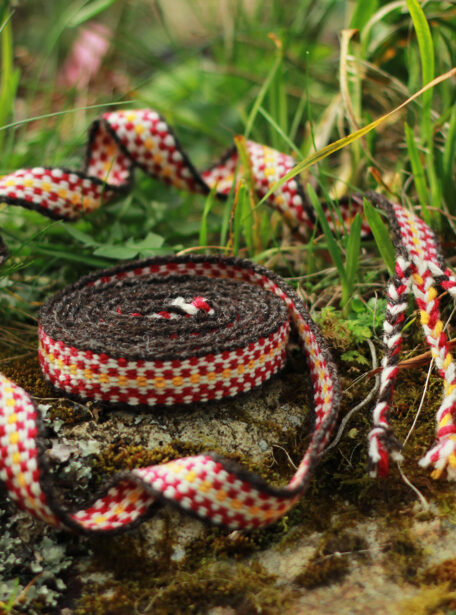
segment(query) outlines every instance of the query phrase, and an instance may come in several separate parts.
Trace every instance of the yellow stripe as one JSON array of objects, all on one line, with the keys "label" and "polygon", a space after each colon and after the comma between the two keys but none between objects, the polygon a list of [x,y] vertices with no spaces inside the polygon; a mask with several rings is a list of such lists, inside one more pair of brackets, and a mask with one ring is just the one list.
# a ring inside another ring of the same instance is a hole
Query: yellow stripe
[{"label": "yellow stripe", "polygon": [[422,310],[420,310],[420,312],[421,324],[426,325],[429,323],[429,315],[426,311]]},{"label": "yellow stripe", "polygon": [[433,335],[435,338],[439,337],[443,329],[443,322],[439,320],[436,324],[433,331]]},{"label": "yellow stripe", "polygon": [[446,370],[451,363],[453,358],[452,357],[451,353],[448,353],[444,361],[443,366]]}]

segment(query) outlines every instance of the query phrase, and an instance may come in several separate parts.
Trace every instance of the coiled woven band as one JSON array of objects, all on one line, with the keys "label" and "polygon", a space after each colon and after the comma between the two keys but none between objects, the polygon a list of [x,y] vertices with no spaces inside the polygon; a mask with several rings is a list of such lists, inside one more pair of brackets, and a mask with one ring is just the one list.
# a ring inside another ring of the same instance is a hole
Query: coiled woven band
[{"label": "coiled woven band", "polygon": [[111,403],[148,406],[185,404],[234,396],[259,385],[274,374],[284,365],[289,328],[289,319],[287,307],[267,272],[258,270],[242,261],[208,258],[175,257],[140,262],[84,278],[47,302],[41,310],[39,330],[39,357],[45,375],[58,388],[84,399],[93,399]]},{"label": "coiled woven band", "polygon": [[66,525],[82,531],[110,531],[129,526],[148,514],[158,501],[169,502],[202,518],[234,528],[253,528],[275,521],[291,507],[307,485],[312,470],[327,442],[337,414],[339,395],[336,373],[320,334],[297,295],[282,279],[263,268],[246,261],[226,258],[185,256],[153,259],[137,262],[89,276],[58,294],[43,306],[40,321],[40,360],[45,374],[55,386],[78,398],[102,400],[109,403],[147,406],[181,404],[233,396],[258,386],[284,365],[286,345],[291,321],[308,361],[312,381],[315,418],[314,434],[306,454],[290,484],[284,488],[274,488],[232,463],[209,454],[177,460],[167,464],[138,469],[123,475],[107,493],[87,509],[70,514],[58,507],[50,485],[44,478],[47,473],[43,456],[37,446],[39,418],[26,394],[4,378],[0,387],[0,398],[3,404],[3,424],[0,428],[3,474],[10,495],[24,507],[55,525]]},{"label": "coiled woven band", "polygon": [[[275,488],[231,462],[210,454],[180,459],[161,465],[142,468],[117,476],[104,494],[85,510],[73,512],[61,508],[54,493],[42,449],[43,440],[40,414],[25,391],[0,374],[0,479],[19,506],[52,525],[86,533],[123,531],[150,515],[160,503],[171,503],[181,510],[226,527],[245,529],[264,526],[278,519],[301,497],[329,440],[337,417],[340,395],[335,369],[322,337],[296,293],[277,275],[246,261],[201,256],[160,258],[125,265],[89,276],[49,300],[40,314],[40,360],[44,373],[56,387],[78,398],[135,406],[183,404],[232,396],[257,386],[282,368],[289,325],[295,330],[308,363],[313,390],[314,427],[308,449],[288,486]],[[47,216],[74,219],[131,188],[134,166],[179,188],[207,194],[213,188],[221,199],[231,188],[238,159],[236,150],[230,150],[216,165],[199,174],[182,150],[169,126],[152,110],[106,113],[91,129],[84,172],[44,168],[20,170],[0,179],[0,201],[36,209]],[[373,473],[387,474],[389,453],[400,459],[400,446],[388,425],[408,294],[412,288],[421,314],[423,330],[444,381],[444,398],[437,414],[437,443],[421,463],[434,465],[438,476],[446,467],[449,478],[456,478],[456,370],[439,315],[438,285],[456,298],[456,279],[444,263],[434,232],[416,215],[372,192],[368,198],[385,212],[392,229],[397,258],[395,274],[388,288],[388,302],[384,328],[385,351],[380,391],[368,444]],[[292,157],[248,141],[252,179],[261,197],[294,165]],[[299,181],[291,179],[273,192],[268,203],[281,211],[293,228],[301,232],[315,220]],[[355,197],[342,211],[346,229],[363,201]],[[0,258],[6,257],[6,248],[0,240]]]}]

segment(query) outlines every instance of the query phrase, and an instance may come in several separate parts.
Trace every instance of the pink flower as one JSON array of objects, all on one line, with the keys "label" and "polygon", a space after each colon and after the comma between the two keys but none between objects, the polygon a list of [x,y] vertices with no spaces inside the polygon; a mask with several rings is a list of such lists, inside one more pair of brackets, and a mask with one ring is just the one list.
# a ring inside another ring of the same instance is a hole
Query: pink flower
[{"label": "pink flower", "polygon": [[98,72],[104,57],[109,49],[112,33],[110,29],[104,25],[95,22],[91,22],[81,29],[58,76],[58,81],[61,85],[69,87],[83,87],[88,85]]}]

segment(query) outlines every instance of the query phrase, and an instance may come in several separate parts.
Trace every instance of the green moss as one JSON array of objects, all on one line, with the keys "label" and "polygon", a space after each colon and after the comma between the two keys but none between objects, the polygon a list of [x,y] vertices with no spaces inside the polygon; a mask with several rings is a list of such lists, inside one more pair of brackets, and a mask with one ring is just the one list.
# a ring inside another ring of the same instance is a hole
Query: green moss
[{"label": "green moss", "polygon": [[337,351],[346,351],[351,347],[355,340],[353,334],[341,317],[341,313],[331,307],[329,308],[323,308],[317,320],[317,322],[323,333],[327,342]]},{"label": "green moss", "polygon": [[49,417],[52,422],[58,419],[62,420],[67,425],[74,425],[91,419],[91,415],[88,409],[81,404],[60,399],[54,403],[53,403],[49,411]]},{"label": "green moss", "polygon": [[139,467],[146,467],[152,465],[169,462],[176,458],[200,453],[202,447],[191,443],[176,440],[167,445],[150,450],[140,445],[130,445],[121,438],[114,443],[108,445],[97,457],[94,463],[94,470],[98,473],[100,478],[104,475],[110,475],[123,470],[128,470]]},{"label": "green moss", "polygon": [[397,579],[398,574],[405,581],[413,583],[418,583],[420,576],[420,572],[425,560],[425,552],[420,544],[418,539],[413,536],[407,528],[401,528],[392,532],[388,541],[383,551],[385,555],[384,562],[385,569],[393,579]]},{"label": "green moss", "polygon": [[420,582],[427,585],[437,585],[447,583],[449,588],[452,590],[456,590],[456,558],[445,560],[439,564],[433,565],[426,569],[420,576]]},{"label": "green moss", "polygon": [[285,516],[280,521],[265,528],[251,531],[245,534],[241,533],[235,535],[229,530],[215,527],[207,529],[204,535],[195,538],[186,548],[186,560],[190,569],[196,569],[202,561],[224,558],[237,560],[241,560],[256,552],[264,550],[276,544],[280,544],[287,536],[289,532],[289,517]]},{"label": "green moss", "polygon": [[287,607],[290,599],[290,593],[275,585],[275,577],[267,573],[260,564],[239,565],[235,567],[223,563],[215,565],[202,565],[197,572],[179,572],[166,579],[162,576],[151,576],[136,580],[124,577],[117,580],[109,581],[101,587],[95,585],[87,587],[85,593],[76,610],[74,615],[130,615],[133,603],[137,611],[145,615],[172,615],[204,614],[213,606],[228,606],[245,615],[275,615],[279,610]]},{"label": "green moss", "polygon": [[1,372],[6,376],[10,378],[17,384],[25,389],[29,393],[34,396],[44,398],[55,397],[55,393],[49,383],[45,380],[40,368],[38,360],[36,356],[16,359],[2,363],[1,368]]},{"label": "green moss", "polygon": [[340,581],[347,575],[350,569],[350,565],[349,561],[346,557],[336,554],[331,554],[321,558],[312,559],[301,573],[294,578],[295,582],[306,589],[310,589]]},{"label": "green moss", "polygon": [[308,563],[300,573],[294,579],[295,583],[307,589],[311,589],[317,587],[341,581],[350,572],[350,563],[353,558],[365,557],[365,552],[368,546],[366,542],[361,536],[347,532],[340,532],[334,528],[323,540]]}]

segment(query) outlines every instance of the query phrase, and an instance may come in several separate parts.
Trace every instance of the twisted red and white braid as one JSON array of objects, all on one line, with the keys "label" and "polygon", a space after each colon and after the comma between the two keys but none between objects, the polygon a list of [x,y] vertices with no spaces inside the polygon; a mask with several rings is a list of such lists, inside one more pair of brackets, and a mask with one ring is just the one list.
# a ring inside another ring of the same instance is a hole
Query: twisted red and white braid
[{"label": "twisted red and white braid", "polygon": [[382,382],[379,402],[374,411],[374,428],[369,435],[369,452],[374,474],[377,468],[380,474],[386,474],[388,466],[388,454],[392,453],[398,461],[401,457],[397,440],[392,438],[387,418],[387,414],[393,391],[397,370],[394,366],[400,344],[400,329],[403,323],[403,316],[405,308],[405,296],[410,286],[419,309],[423,332],[444,383],[443,399],[436,415],[437,429],[437,441],[435,445],[419,463],[425,467],[432,464],[435,468],[434,477],[438,477],[446,469],[449,478],[456,479],[456,376],[454,360],[448,346],[448,341],[444,331],[439,309],[438,286],[449,292],[452,296],[456,298],[456,279],[449,269],[445,266],[435,234],[419,217],[396,204],[389,203],[384,197],[371,193],[370,197],[372,201],[385,210],[393,229],[394,242],[398,256],[394,281],[394,290],[401,289],[404,297],[398,307],[393,306],[401,314],[391,332],[392,338],[387,334],[390,330],[390,318],[386,318],[384,326],[385,352],[383,363],[386,369],[382,374]]},{"label": "twisted red and white braid", "polygon": [[398,370],[397,365],[402,343],[402,329],[406,313],[408,296],[410,289],[410,263],[402,256],[397,256],[394,275],[387,288],[387,303],[383,331],[384,354],[382,360],[382,369],[377,400],[373,413],[373,428],[368,435],[369,445],[369,456],[374,469],[370,472],[374,475],[378,472],[381,476],[385,476],[389,470],[388,457],[390,452],[396,460],[401,460],[400,444],[392,434],[389,422],[389,416],[394,390],[394,382]]}]

